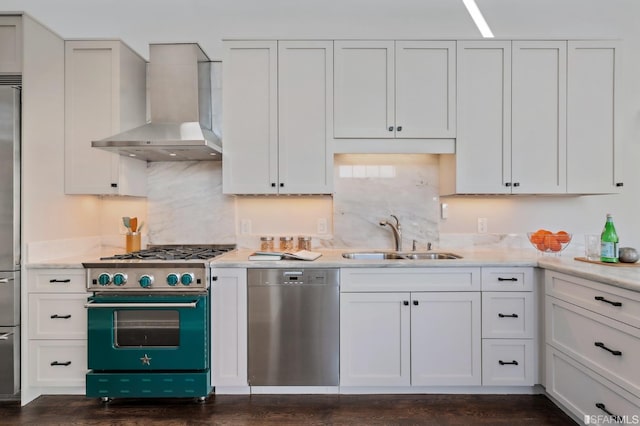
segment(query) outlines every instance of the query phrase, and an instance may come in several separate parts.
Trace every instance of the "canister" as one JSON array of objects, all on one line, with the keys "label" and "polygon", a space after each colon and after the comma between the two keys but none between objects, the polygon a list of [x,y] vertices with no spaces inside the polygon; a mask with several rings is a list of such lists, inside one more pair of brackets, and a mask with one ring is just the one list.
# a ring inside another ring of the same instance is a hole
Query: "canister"
[{"label": "canister", "polygon": [[280,237],[280,251],[292,251],[294,248],[294,244],[293,237]]},{"label": "canister", "polygon": [[274,251],[274,237],[270,236],[264,236],[260,238],[261,245],[260,243],[260,250],[263,251]]},{"label": "canister", "polygon": [[312,238],[309,236],[299,236],[298,239],[298,250],[311,250],[311,244]]}]

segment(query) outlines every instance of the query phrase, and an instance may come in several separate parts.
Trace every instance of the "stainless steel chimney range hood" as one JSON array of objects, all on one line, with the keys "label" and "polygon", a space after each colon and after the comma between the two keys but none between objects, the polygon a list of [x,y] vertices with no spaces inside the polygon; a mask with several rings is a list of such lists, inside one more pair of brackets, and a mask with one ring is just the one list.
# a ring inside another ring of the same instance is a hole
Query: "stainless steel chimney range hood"
[{"label": "stainless steel chimney range hood", "polygon": [[150,61],[148,67],[149,101],[151,121],[143,125],[92,143],[92,147],[103,149],[125,156],[147,161],[175,161],[198,160],[218,161],[222,159],[222,149],[220,137],[213,131],[212,114],[211,66],[213,64],[198,44],[150,44]]}]

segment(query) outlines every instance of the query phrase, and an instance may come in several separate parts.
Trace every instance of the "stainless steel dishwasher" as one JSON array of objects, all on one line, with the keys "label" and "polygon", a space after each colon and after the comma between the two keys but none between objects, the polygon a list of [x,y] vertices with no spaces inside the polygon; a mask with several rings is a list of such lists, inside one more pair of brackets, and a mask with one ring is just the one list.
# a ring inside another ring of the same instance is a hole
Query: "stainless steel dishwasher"
[{"label": "stainless steel dishwasher", "polygon": [[286,269],[282,268],[258,269],[248,269],[248,366],[249,384],[253,386],[337,386],[339,382],[339,269]]}]

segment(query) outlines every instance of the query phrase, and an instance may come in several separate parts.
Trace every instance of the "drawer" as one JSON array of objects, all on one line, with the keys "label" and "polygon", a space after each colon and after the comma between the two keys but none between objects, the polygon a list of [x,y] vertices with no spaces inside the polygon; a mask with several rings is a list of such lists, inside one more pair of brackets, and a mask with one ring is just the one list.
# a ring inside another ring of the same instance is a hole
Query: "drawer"
[{"label": "drawer", "polygon": [[460,291],[480,291],[480,268],[450,267],[416,268],[341,268],[340,273],[340,289],[344,292],[394,291],[445,291],[449,292]]},{"label": "drawer", "polygon": [[75,292],[77,293],[86,291],[87,283],[86,273],[85,269],[66,269],[28,269],[28,274],[29,292],[48,292],[52,293],[61,292]]},{"label": "drawer", "polygon": [[546,352],[546,362],[547,370],[546,391],[585,424],[620,424],[624,422],[616,422],[604,409],[615,416],[626,416],[627,420],[624,424],[634,424],[633,417],[640,413],[640,399],[586,368],[569,357],[547,345]]},{"label": "drawer", "polygon": [[52,386],[56,387],[75,386],[84,386],[87,369],[87,346],[85,340],[30,340],[29,345],[29,383],[34,386]]},{"label": "drawer", "polygon": [[618,322],[563,301],[547,296],[546,301],[547,328],[546,333],[547,343],[624,388],[636,394],[640,394],[640,370],[637,366],[640,352],[640,330]]},{"label": "drawer", "polygon": [[529,339],[482,339],[482,384],[486,386],[532,386],[535,384],[534,373],[534,347],[533,340]]},{"label": "drawer", "polygon": [[482,290],[485,291],[532,291],[534,283],[534,269],[529,267],[509,268],[501,268],[483,267],[481,272]]},{"label": "drawer", "polygon": [[550,271],[546,271],[546,294],[581,306],[595,312],[636,327],[640,328],[640,293],[589,280],[583,279],[560,273]]},{"label": "drawer", "polygon": [[29,295],[29,338],[34,339],[87,339],[87,309],[83,306],[87,301],[87,294],[55,294],[38,293]]},{"label": "drawer", "polygon": [[482,338],[533,338],[534,334],[534,297],[532,292],[482,292]]}]

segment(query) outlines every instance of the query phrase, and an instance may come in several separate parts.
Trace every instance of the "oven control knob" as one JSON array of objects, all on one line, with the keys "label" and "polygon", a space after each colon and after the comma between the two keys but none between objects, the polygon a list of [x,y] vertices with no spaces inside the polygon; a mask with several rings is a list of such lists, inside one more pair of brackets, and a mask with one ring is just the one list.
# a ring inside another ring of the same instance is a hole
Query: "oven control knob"
[{"label": "oven control knob", "polygon": [[139,285],[144,288],[152,287],[150,286],[152,285],[154,280],[153,276],[147,275],[142,275],[139,280]]},{"label": "oven control knob", "polygon": [[104,286],[109,285],[111,282],[112,278],[111,274],[106,273],[102,273],[98,276],[98,280],[97,280],[99,285]]},{"label": "oven control knob", "polygon": [[123,273],[115,273],[113,277],[113,284],[117,286],[121,286],[125,284],[127,281],[127,275]]},{"label": "oven control knob", "polygon": [[187,286],[193,283],[194,279],[194,277],[193,273],[186,273],[181,275],[180,280],[181,284]]},{"label": "oven control knob", "polygon": [[166,280],[168,285],[173,286],[177,285],[179,282],[179,275],[175,273],[171,273],[167,275]]}]

